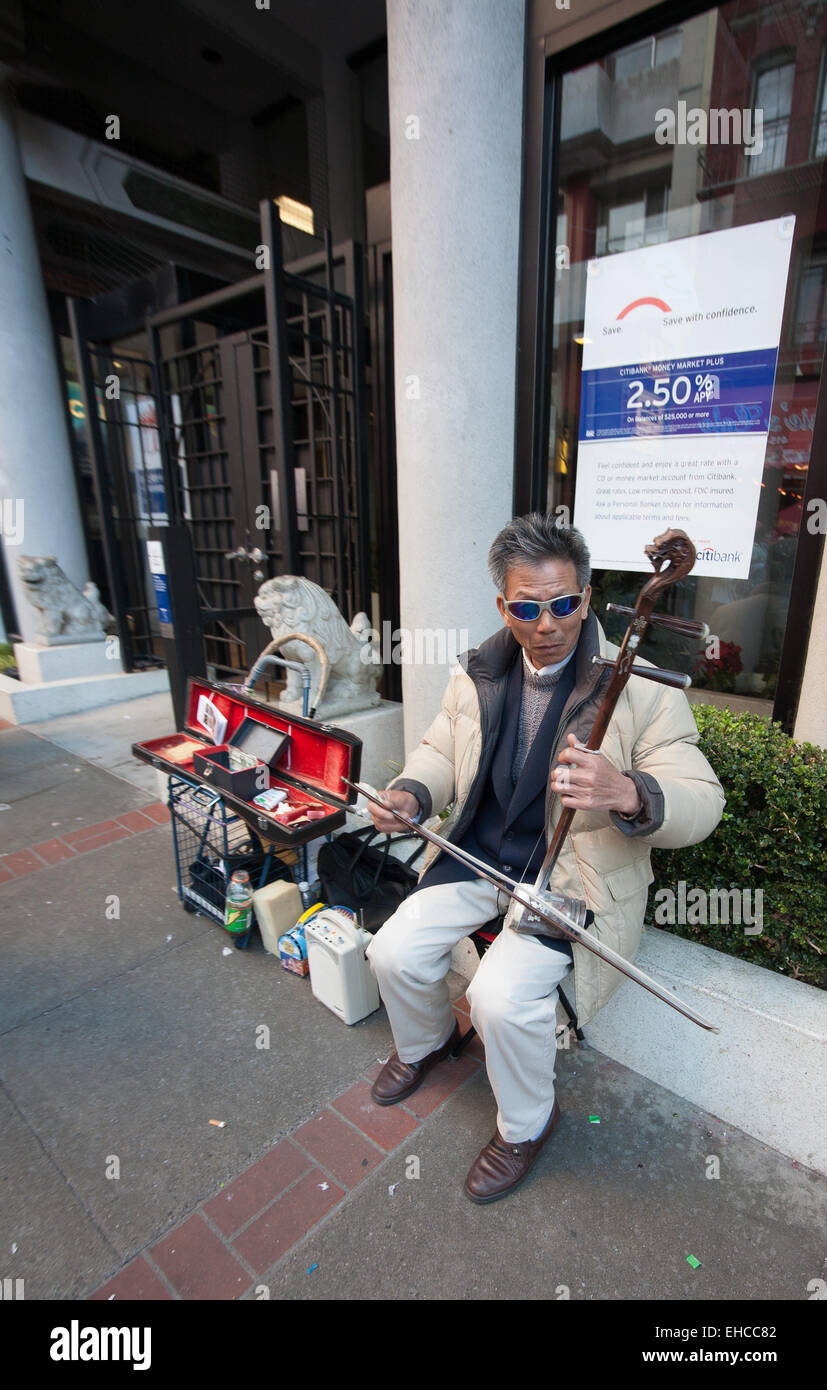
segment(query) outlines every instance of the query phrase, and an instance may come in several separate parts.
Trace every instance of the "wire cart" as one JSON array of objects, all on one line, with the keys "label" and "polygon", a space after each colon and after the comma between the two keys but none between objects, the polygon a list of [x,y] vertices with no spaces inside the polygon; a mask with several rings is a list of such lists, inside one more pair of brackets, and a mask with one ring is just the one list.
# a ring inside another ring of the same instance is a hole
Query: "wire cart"
[{"label": "wire cart", "polygon": [[[223,926],[227,888],[233,873],[241,868],[248,871],[254,890],[279,877],[292,877],[290,866],[277,856],[272,845],[265,849],[260,839],[246,822],[228,811],[219,792],[196,783],[183,776],[170,776],[168,802],[171,816],[179,897],[186,911],[207,915]],[[242,949],[249,944],[254,924],[253,915],[248,931],[233,939],[237,948]]]},{"label": "wire cart", "polygon": [[[204,914],[224,926],[227,887],[233,874],[238,869],[247,869],[254,890],[279,877],[295,877],[289,865],[276,852],[272,843],[266,848],[247,822],[227,809],[220,792],[180,774],[168,778],[168,804],[171,816],[179,898],[187,912]],[[227,690],[243,693],[251,688],[266,664],[285,666],[301,672],[303,687],[303,715],[308,716],[310,673],[305,663],[291,661],[275,656],[271,649],[278,643],[271,643],[251,669],[242,686],[227,684]],[[233,939],[237,948],[244,949],[249,944],[255,923],[253,911],[249,930]],[[307,845],[301,845],[302,880],[307,878]],[[326,656],[319,647],[326,674]]]}]

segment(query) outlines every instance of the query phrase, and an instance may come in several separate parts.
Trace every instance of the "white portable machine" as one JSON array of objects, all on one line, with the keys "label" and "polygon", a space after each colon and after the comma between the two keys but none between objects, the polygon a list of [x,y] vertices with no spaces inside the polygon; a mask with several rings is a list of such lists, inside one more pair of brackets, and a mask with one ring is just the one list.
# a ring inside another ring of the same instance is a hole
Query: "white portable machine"
[{"label": "white portable machine", "polygon": [[365,948],[372,938],[368,931],[360,927],[350,914],[331,906],[320,911],[307,922],[304,929],[312,993],[347,1024],[356,1023],[381,1007],[377,983],[365,955]]}]

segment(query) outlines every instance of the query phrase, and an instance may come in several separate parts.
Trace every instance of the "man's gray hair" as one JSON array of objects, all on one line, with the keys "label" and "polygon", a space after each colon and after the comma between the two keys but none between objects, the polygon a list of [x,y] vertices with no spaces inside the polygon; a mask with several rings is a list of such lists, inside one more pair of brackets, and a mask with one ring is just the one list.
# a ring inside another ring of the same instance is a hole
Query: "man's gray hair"
[{"label": "man's gray hair", "polygon": [[513,566],[537,564],[551,558],[574,563],[578,587],[582,591],[591,582],[590,554],[583,535],[575,527],[561,527],[552,513],[533,512],[523,516],[513,518],[496,537],[490,548],[488,556],[488,568],[498,592],[505,594],[508,570]]}]

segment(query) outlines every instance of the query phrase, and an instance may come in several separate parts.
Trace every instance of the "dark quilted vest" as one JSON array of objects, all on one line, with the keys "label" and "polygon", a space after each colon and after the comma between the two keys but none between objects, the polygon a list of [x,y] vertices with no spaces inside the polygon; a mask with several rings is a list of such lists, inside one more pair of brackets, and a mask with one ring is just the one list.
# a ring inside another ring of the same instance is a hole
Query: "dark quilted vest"
[{"label": "dark quilted vest", "polygon": [[[545,803],[551,753],[562,711],[575,683],[575,655],[571,658],[563,672],[535,737],[516,785],[512,781],[511,770],[519,726],[524,662],[520,651],[509,673],[503,717],[488,775],[473,823],[457,844],[483,861],[527,882],[533,882],[545,856]],[[431,886],[478,877],[472,869],[443,852],[412,891],[416,892]],[[570,952],[568,942],[542,938],[544,944]]]}]

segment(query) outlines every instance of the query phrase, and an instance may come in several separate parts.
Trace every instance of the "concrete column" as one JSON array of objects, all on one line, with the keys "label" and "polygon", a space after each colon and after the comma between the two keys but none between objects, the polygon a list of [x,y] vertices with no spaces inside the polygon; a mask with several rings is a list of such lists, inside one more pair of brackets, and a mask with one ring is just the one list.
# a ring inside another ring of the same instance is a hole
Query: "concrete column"
[{"label": "concrete column", "polygon": [[[387,0],[388,34],[396,417],[402,626],[415,635],[416,629],[468,630],[471,647],[502,626],[485,560],[491,541],[512,516],[522,138],[525,0]],[[439,707],[451,666],[422,662],[403,665],[406,752],[416,745]]]},{"label": "concrete column", "polygon": [[[73,470],[62,388],[25,181],[18,150],[11,98],[0,75],[0,357],[0,503],[4,504],[4,541],[8,572],[24,640],[34,640],[37,618],[19,582],[17,556],[54,555],[69,578],[80,588],[90,579]],[[18,525],[22,508],[22,533]]]}]

